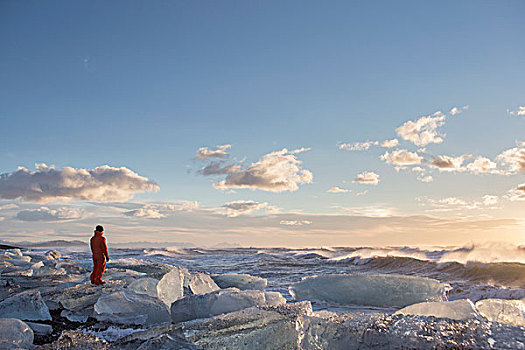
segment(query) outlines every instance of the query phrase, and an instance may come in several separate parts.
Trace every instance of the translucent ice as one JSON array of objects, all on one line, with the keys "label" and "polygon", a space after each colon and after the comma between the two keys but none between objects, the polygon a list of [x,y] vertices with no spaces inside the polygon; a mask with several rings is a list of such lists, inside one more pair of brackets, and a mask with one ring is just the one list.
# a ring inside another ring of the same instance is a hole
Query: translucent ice
[{"label": "translucent ice", "polygon": [[212,277],[215,282],[221,288],[225,288],[234,287],[243,290],[264,290],[267,285],[267,280],[263,278],[259,277],[253,276],[246,274],[227,273],[225,274],[213,275]]},{"label": "translucent ice", "polygon": [[490,321],[504,323],[516,326],[525,326],[525,300],[484,299],[486,300],[481,300],[476,303],[476,307],[481,315]]},{"label": "translucent ice", "polygon": [[171,317],[174,322],[180,322],[200,318],[205,318],[225,313],[236,311],[255,306],[274,306],[286,303],[286,300],[277,292],[264,292],[252,290],[242,291],[235,288],[231,288],[201,295],[188,296],[182,299],[175,301],[171,306]]},{"label": "translucent ice", "polygon": [[26,322],[27,325],[32,329],[34,334],[43,336],[51,334],[53,330],[52,326],[40,323]]},{"label": "translucent ice", "polygon": [[151,325],[170,321],[170,313],[167,306],[162,302],[156,298],[151,297],[143,294],[137,294],[127,290],[122,290],[108,295],[102,295],[98,300],[94,307],[94,317],[100,321],[109,321],[124,324],[130,324]]},{"label": "translucent ice", "polygon": [[51,250],[47,252],[46,251],[45,258],[48,259],[59,259],[61,257],[61,253],[55,250]]},{"label": "translucent ice", "polygon": [[457,320],[480,319],[479,315],[476,311],[474,304],[469,299],[460,299],[460,300],[441,302],[426,302],[410,305],[396,312],[395,314],[426,316],[433,316],[439,318],[447,318]]},{"label": "translucent ice", "polygon": [[204,294],[212,292],[220,289],[214,281],[210,276],[202,273],[190,273],[184,276],[187,280],[185,282],[191,294]]},{"label": "translucent ice", "polygon": [[128,285],[127,289],[135,293],[148,295],[154,297],[158,297],[157,290],[157,285],[159,282],[159,280],[152,278],[141,278],[135,280]]},{"label": "translucent ice", "polygon": [[25,323],[17,319],[13,318],[0,318],[0,349],[28,349],[32,348],[34,338],[34,334],[30,327]]},{"label": "translucent ice", "polygon": [[290,292],[296,300],[318,300],[343,305],[360,305],[382,307],[401,307],[425,301],[442,301],[450,286],[429,278],[389,274],[342,274],[340,275],[328,275],[308,277],[297,283],[290,288]]},{"label": "translucent ice", "polygon": [[15,318],[23,320],[52,320],[47,306],[43,300],[39,291],[37,290],[28,290],[12,296],[0,302],[0,316],[7,318]]},{"label": "translucent ice", "polygon": [[63,308],[76,312],[90,308],[96,303],[102,293],[108,294],[121,289],[124,287],[124,282],[118,281],[108,281],[102,286],[93,285],[88,282],[71,287],[64,290],[59,297],[59,301]]},{"label": "translucent ice", "polygon": [[157,290],[158,298],[163,301],[166,305],[170,306],[173,302],[183,297],[184,293],[183,289],[184,281],[184,276],[183,269],[179,267],[174,267],[172,270],[164,275],[157,285]]}]

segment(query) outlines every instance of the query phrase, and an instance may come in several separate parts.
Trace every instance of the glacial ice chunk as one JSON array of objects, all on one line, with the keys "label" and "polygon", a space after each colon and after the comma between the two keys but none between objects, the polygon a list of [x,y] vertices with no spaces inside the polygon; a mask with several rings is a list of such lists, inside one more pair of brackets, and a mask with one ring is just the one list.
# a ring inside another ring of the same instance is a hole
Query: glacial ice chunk
[{"label": "glacial ice chunk", "polygon": [[58,299],[63,308],[73,311],[81,311],[92,307],[103,293],[108,294],[121,289],[124,287],[124,282],[120,281],[107,281],[103,286],[93,285],[88,282],[65,289],[61,294]]},{"label": "glacial ice chunk", "polygon": [[31,349],[33,342],[34,338],[34,334],[31,328],[25,323],[17,319],[13,318],[0,318],[0,349]]},{"label": "glacial ice chunk", "polygon": [[170,313],[167,306],[162,302],[156,298],[151,297],[143,294],[137,294],[127,290],[121,290],[108,295],[102,295],[98,300],[94,307],[94,317],[100,321],[108,321],[123,324],[128,324],[149,325],[162,323],[170,321]]},{"label": "glacial ice chunk", "polygon": [[30,322],[26,322],[27,325],[32,329],[34,334],[38,335],[43,336],[51,334],[53,330],[52,326],[45,324]]},{"label": "glacial ice chunk", "polygon": [[525,326],[525,300],[483,299],[485,300],[479,300],[475,305],[481,315],[490,321],[503,323],[516,326]]},{"label": "glacial ice chunk", "polygon": [[128,285],[127,289],[135,293],[148,295],[152,297],[158,297],[157,290],[157,285],[159,282],[159,280],[152,278],[145,277],[147,278],[140,278],[135,280]]},{"label": "glacial ice chunk", "polygon": [[414,304],[397,311],[395,314],[426,316],[432,316],[438,318],[447,318],[457,320],[480,319],[479,315],[476,311],[474,304],[468,299],[460,299],[460,300],[440,302],[426,302]]},{"label": "glacial ice chunk", "polygon": [[48,276],[64,275],[67,273],[65,269],[61,268],[57,269],[52,267],[47,266],[43,266],[35,270],[33,270],[33,276],[39,276],[37,277]]},{"label": "glacial ice chunk", "polygon": [[171,306],[171,318],[173,322],[181,322],[199,318],[204,318],[240,310],[255,306],[274,306],[287,303],[285,298],[277,292],[264,292],[252,290],[242,291],[235,288],[228,288],[230,289],[219,290],[208,294],[188,296],[174,302]]},{"label": "glacial ice chunk", "polygon": [[54,259],[59,259],[61,257],[61,253],[55,250],[51,250],[45,253],[45,258],[49,260]]},{"label": "glacial ice chunk", "polygon": [[202,273],[190,273],[185,276],[187,286],[191,294],[204,294],[212,292],[220,289],[214,281],[210,276]]},{"label": "glacial ice chunk", "polygon": [[316,300],[343,305],[360,305],[382,307],[402,307],[413,304],[428,301],[442,301],[446,293],[451,287],[447,284],[443,284],[436,280],[422,277],[388,274],[333,274],[318,276],[308,277],[297,283],[290,288],[290,292],[295,300]]},{"label": "glacial ice chunk", "polygon": [[183,284],[184,286],[184,276],[183,269],[177,266],[169,272],[164,275],[157,285],[157,290],[158,298],[163,301],[166,305],[170,306],[173,302],[183,297],[184,295]]},{"label": "glacial ice chunk", "polygon": [[264,290],[267,285],[267,280],[263,278],[246,274],[228,273],[224,274],[220,274],[211,276],[215,282],[221,288],[228,288],[233,287],[237,288],[241,290]]},{"label": "glacial ice chunk", "polygon": [[37,290],[28,290],[11,296],[0,302],[0,316],[7,318],[15,318],[23,320],[31,320],[35,321],[44,320],[52,320],[47,306],[43,300],[39,291]]}]

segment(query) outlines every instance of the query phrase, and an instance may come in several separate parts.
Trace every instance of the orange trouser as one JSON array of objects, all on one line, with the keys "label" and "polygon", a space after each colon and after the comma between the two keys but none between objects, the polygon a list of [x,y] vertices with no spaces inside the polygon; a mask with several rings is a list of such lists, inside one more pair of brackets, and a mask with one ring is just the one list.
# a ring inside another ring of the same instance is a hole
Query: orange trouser
[{"label": "orange trouser", "polygon": [[102,284],[102,276],[105,270],[106,261],[104,256],[93,256],[93,272],[92,272],[90,277],[92,285],[93,284]]}]

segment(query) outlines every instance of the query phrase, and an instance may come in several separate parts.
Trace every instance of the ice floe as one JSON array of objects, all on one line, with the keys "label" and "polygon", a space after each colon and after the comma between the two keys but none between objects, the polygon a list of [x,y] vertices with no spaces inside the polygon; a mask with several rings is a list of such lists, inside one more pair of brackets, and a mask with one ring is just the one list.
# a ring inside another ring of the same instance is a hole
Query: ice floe
[{"label": "ice floe", "polygon": [[33,344],[34,336],[33,330],[25,323],[18,319],[12,318],[0,318],[0,349],[31,349]]},{"label": "ice floe", "polygon": [[478,301],[475,305],[479,313],[484,317],[490,321],[503,323],[518,326],[525,326],[525,300],[486,299]]},{"label": "ice floe", "polygon": [[36,290],[28,290],[11,296],[0,302],[0,316],[7,318],[15,318],[23,320],[35,321],[44,320],[51,320],[51,316],[48,308],[41,296],[40,291]]},{"label": "ice floe", "polygon": [[221,288],[228,288],[233,287],[237,288],[241,290],[264,290],[267,285],[267,280],[263,278],[249,275],[247,274],[228,273],[222,274],[211,275],[216,284]]},{"label": "ice floe", "polygon": [[442,301],[451,286],[430,278],[389,274],[345,274],[335,275],[327,275],[308,277],[297,283],[290,288],[290,292],[295,300],[316,300],[343,305],[358,305],[382,307],[401,307],[425,301]]},{"label": "ice floe", "polygon": [[252,290],[241,291],[235,288],[230,288],[206,294],[189,296],[174,302],[171,306],[171,317],[174,322],[180,322],[200,318],[204,318],[239,310],[254,306],[273,306],[286,303],[286,300],[277,292],[264,292]]},{"label": "ice floe", "polygon": [[134,293],[128,290],[122,290],[109,294],[100,296],[94,307],[94,317],[99,321],[103,320],[123,324],[128,324],[149,325],[170,322],[170,313],[168,307],[161,301],[157,298],[151,297],[147,295]]},{"label": "ice floe", "polygon": [[467,299],[460,299],[460,300],[440,302],[426,302],[414,304],[397,311],[395,314],[427,316],[431,316],[439,318],[447,318],[457,320],[480,319],[480,317],[473,303]]}]

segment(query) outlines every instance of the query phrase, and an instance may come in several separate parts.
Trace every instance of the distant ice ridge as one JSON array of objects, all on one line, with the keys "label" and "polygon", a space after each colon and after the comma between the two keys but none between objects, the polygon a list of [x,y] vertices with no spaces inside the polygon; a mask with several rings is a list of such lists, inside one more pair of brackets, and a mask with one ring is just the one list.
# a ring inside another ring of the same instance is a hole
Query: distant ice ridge
[{"label": "distant ice ridge", "polygon": [[308,277],[290,287],[290,293],[295,300],[317,300],[340,305],[357,305],[381,307],[401,307],[425,301],[444,301],[447,292],[451,289],[450,285],[441,283],[437,280],[421,277],[388,274],[344,274],[340,275],[327,275]]}]

